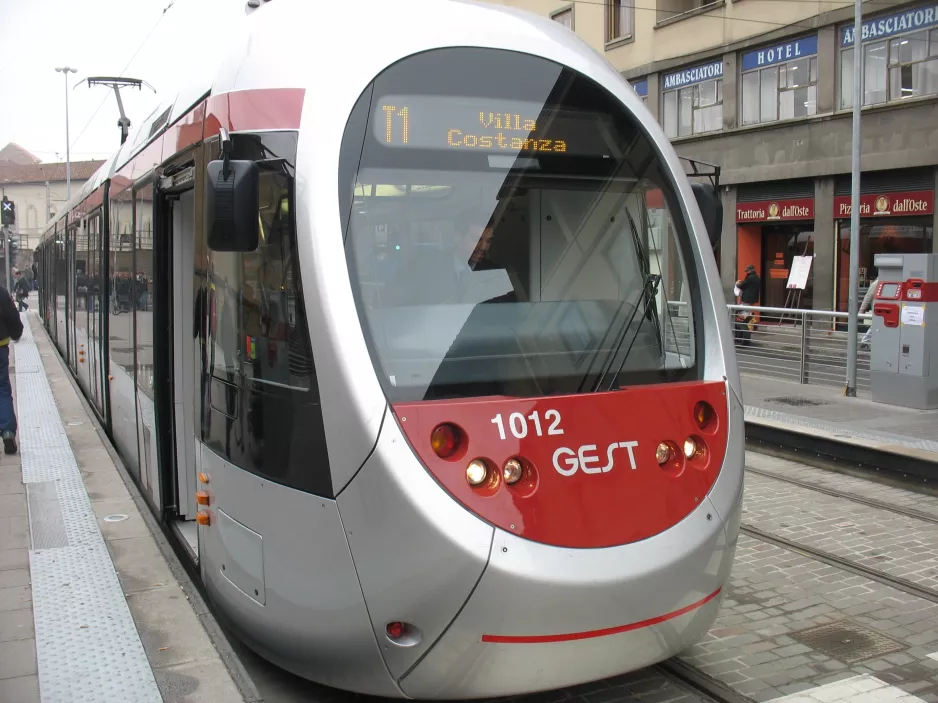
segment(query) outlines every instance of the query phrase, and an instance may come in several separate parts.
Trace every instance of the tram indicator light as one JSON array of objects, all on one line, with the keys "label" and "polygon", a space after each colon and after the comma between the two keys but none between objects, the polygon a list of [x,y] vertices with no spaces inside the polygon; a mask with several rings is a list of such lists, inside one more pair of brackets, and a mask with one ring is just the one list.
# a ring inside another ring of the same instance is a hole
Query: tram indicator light
[{"label": "tram indicator light", "polygon": [[448,423],[444,423],[437,426],[431,433],[431,446],[434,452],[441,458],[445,459],[458,458],[456,455],[462,447],[464,437],[462,431],[455,425]]}]

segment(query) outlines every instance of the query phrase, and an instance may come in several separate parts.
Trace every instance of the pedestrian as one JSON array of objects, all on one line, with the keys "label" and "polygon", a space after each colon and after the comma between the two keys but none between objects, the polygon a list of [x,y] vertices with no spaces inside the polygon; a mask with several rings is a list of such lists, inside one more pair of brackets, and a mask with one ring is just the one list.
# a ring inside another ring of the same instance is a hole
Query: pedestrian
[{"label": "pedestrian", "polygon": [[19,311],[25,311],[30,306],[25,302],[31,290],[31,286],[21,271],[14,269],[14,293],[19,307]]},{"label": "pedestrian", "polygon": [[20,339],[24,329],[22,320],[7,289],[0,285],[0,433],[6,454],[13,454],[17,452],[16,436],[17,424],[12,394],[12,389],[9,372],[10,350],[11,339],[15,341]]},{"label": "pedestrian", "polygon": [[[879,284],[878,272],[874,275],[874,279],[869,285],[866,293],[861,303],[859,310],[859,314],[863,314],[867,312],[873,304],[876,291]],[[868,348],[871,342],[872,327],[871,323],[860,341],[861,346]]]},{"label": "pedestrian", "polygon": [[[744,279],[736,282],[735,287],[739,292],[740,301],[743,305],[754,306],[758,303],[761,293],[761,280],[757,273],[754,265],[750,264],[745,268],[746,274]],[[755,326],[755,316],[751,308],[739,312],[736,317],[738,333],[737,337],[741,342],[742,346],[750,346],[752,332]]]}]

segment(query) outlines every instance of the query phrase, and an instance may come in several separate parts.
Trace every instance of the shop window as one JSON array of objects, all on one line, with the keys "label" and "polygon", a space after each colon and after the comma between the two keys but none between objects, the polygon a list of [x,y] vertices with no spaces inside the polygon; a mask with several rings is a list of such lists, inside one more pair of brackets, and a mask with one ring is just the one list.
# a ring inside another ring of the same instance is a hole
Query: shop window
[{"label": "shop window", "polygon": [[[883,20],[873,20],[874,32],[864,25],[864,36],[868,38],[862,44],[863,78],[862,92],[864,105],[873,105],[938,94],[938,28],[919,28],[923,24],[938,24],[938,17],[933,9],[928,11],[911,11]],[[855,50],[852,26],[841,32],[841,108],[851,108],[853,104]],[[917,31],[894,33],[889,30],[906,26]]]},{"label": "shop window", "polygon": [[818,76],[817,57],[811,56],[773,66],[749,71],[742,74],[742,124],[748,125],[815,115],[817,110],[817,80]]},{"label": "shop window", "polygon": [[[861,222],[859,236],[860,249],[859,256],[859,294],[860,300],[877,275],[873,258],[878,254],[913,254],[930,253],[932,249],[933,232],[932,217],[923,218],[913,217],[892,218],[888,221]],[[850,220],[840,220],[839,225],[839,237],[837,285],[837,311],[847,311],[849,284],[850,236]]]},{"label": "shop window", "polygon": [[666,135],[670,138],[687,136],[721,130],[723,125],[723,95],[722,60],[712,64],[664,76],[662,96],[662,114]]}]

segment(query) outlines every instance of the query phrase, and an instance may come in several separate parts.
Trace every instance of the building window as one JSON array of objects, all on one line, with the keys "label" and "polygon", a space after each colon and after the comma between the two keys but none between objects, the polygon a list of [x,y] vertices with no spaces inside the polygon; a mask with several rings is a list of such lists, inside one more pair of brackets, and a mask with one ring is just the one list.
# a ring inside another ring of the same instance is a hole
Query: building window
[{"label": "building window", "polygon": [[688,15],[711,5],[717,5],[720,0],[657,0],[656,7],[656,21],[659,23],[683,15]]},{"label": "building window", "polygon": [[815,115],[817,110],[817,37],[813,36],[747,53],[742,56],[742,124],[747,125]]},{"label": "building window", "polygon": [[574,30],[574,7],[570,7],[551,14],[551,19],[566,27],[568,29],[572,31]]},{"label": "building window", "polygon": [[[862,28],[862,42],[863,79],[862,92],[864,105],[872,105],[938,94],[938,12],[930,7],[910,10],[865,22]],[[850,25],[841,30],[841,94],[840,107],[853,108],[855,46],[854,27]]]},{"label": "building window", "polygon": [[723,61],[719,60],[709,64],[668,74],[663,77],[662,102],[662,112],[665,132],[669,138],[680,137],[721,130],[723,125]]},{"label": "building window", "polygon": [[634,9],[631,0],[606,0],[606,42],[608,43],[632,37],[633,25]]}]

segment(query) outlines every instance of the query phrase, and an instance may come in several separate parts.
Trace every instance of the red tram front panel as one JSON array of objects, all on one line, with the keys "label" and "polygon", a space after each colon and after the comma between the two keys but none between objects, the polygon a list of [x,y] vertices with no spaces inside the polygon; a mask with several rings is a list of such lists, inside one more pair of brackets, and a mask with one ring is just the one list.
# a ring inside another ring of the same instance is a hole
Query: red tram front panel
[{"label": "red tram front panel", "polygon": [[417,455],[441,485],[466,508],[498,527],[525,538],[559,547],[596,548],[627,544],[658,534],[682,520],[705,498],[716,479],[724,459],[727,437],[727,406],[725,385],[723,381],[682,383],[629,388],[612,392],[527,399],[491,398],[404,403],[393,406],[399,423]]}]

